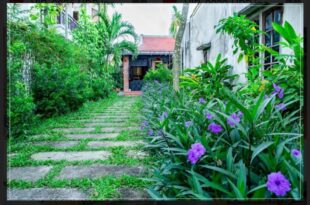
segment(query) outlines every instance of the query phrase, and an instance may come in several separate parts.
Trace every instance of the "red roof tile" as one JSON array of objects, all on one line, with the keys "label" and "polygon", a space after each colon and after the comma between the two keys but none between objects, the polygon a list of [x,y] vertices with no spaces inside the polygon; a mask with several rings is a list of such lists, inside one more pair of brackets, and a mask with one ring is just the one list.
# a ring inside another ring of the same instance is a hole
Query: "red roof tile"
[{"label": "red roof tile", "polygon": [[142,43],[139,47],[139,51],[142,52],[173,52],[174,50],[175,43],[175,39],[171,37],[167,36],[143,36],[142,34],[142,40],[141,38]]}]

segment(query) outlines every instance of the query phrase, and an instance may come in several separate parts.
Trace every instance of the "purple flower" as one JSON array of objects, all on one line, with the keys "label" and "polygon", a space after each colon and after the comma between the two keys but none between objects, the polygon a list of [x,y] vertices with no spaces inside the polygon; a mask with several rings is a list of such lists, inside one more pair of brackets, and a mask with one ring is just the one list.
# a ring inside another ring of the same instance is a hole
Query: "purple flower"
[{"label": "purple flower", "polygon": [[140,128],[142,130],[144,130],[145,126],[144,128],[144,125],[141,125]]},{"label": "purple flower", "polygon": [[143,121],[141,124],[140,128],[142,129],[140,130],[144,130],[145,127],[149,126],[149,123],[147,121]]},{"label": "purple flower", "polygon": [[186,121],[185,123],[185,127],[187,127],[187,128],[192,125],[192,121]]},{"label": "purple flower", "polygon": [[265,94],[264,99],[270,98],[269,97],[269,96]]},{"label": "purple flower", "polygon": [[187,154],[188,159],[191,163],[192,164],[196,164],[196,163],[200,158],[201,156],[205,154],[206,150],[201,143],[194,143],[196,144],[192,144],[191,148],[188,152],[188,156]]},{"label": "purple flower", "polygon": [[163,131],[162,130],[158,130],[157,133],[158,136],[162,136],[163,135]]},{"label": "purple flower", "polygon": [[235,123],[239,123],[240,121],[240,117],[235,113],[231,114],[231,116],[227,119],[227,123],[232,127],[236,126],[235,125]]},{"label": "purple flower", "polygon": [[275,106],[275,108],[279,110],[283,110],[282,111],[286,109],[286,105],[283,103],[281,103]]},{"label": "purple flower", "polygon": [[238,112],[237,114],[239,118],[242,118],[244,116],[243,112],[239,111]]},{"label": "purple flower", "polygon": [[219,125],[213,122],[210,124],[209,123],[208,130],[209,130],[215,134],[217,134],[221,132],[222,131],[222,127]]},{"label": "purple flower", "polygon": [[273,83],[274,91],[273,90],[272,94],[278,94],[278,96],[281,100],[284,96],[284,89],[277,85],[278,84]]},{"label": "purple flower", "polygon": [[205,118],[208,118],[206,119],[210,120],[214,117],[213,116],[212,114],[208,112],[209,113],[205,113]]},{"label": "purple flower", "polygon": [[287,192],[289,192],[291,189],[291,185],[290,183],[281,172],[274,172],[268,175],[267,188],[269,191],[273,193],[277,196],[285,196]]},{"label": "purple flower", "polygon": [[168,113],[167,112],[163,112],[160,118],[161,123],[163,120],[164,122],[164,119],[168,117]]},{"label": "purple flower", "polygon": [[284,90],[282,88],[281,90],[278,94],[278,96],[281,100],[284,96]]},{"label": "purple flower", "polygon": [[202,144],[200,143],[194,143],[196,144],[192,144],[191,149],[195,151],[198,156],[201,157],[204,153],[205,155],[206,150]]},{"label": "purple flower", "polygon": [[301,152],[300,151],[296,149],[292,149],[291,154],[295,157],[300,157],[301,156]]},{"label": "purple flower", "polygon": [[274,83],[273,82],[274,92],[273,90],[272,94],[277,93],[279,93],[281,91],[281,87]]},{"label": "purple flower", "polygon": [[190,162],[192,163],[190,164],[196,164],[196,163],[199,159],[199,158],[196,153],[193,149],[190,149],[188,152],[188,153],[187,157]]},{"label": "purple flower", "polygon": [[151,128],[148,132],[149,137],[150,136],[153,136],[154,134],[154,132]]},{"label": "purple flower", "polygon": [[203,104],[206,103],[205,99],[201,97],[200,99],[199,97],[199,103]]}]

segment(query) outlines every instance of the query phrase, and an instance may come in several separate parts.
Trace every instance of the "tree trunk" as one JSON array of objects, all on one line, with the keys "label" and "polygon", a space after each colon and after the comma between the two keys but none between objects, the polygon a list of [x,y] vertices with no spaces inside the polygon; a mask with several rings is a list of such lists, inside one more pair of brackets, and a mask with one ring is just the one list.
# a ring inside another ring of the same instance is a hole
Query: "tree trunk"
[{"label": "tree trunk", "polygon": [[180,26],[177,32],[176,37],[174,52],[173,57],[173,87],[175,91],[179,91],[179,76],[181,64],[181,44],[182,38],[184,33],[187,20],[189,5],[188,3],[184,3],[183,5],[182,12],[182,17],[181,21]]}]

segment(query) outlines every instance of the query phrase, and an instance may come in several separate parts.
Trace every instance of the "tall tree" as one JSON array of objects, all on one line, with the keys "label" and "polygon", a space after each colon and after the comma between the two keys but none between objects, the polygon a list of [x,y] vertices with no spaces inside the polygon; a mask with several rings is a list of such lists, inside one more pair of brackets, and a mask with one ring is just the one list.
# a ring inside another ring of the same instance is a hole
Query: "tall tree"
[{"label": "tall tree", "polygon": [[180,21],[180,25],[176,35],[174,52],[173,57],[173,87],[175,91],[179,91],[179,75],[181,64],[181,43],[182,39],[185,29],[188,13],[189,8],[189,4],[188,3],[184,3],[183,5],[181,18]]},{"label": "tall tree", "polygon": [[175,5],[174,4],[173,9],[172,22],[171,22],[169,30],[171,35],[175,38],[176,38],[177,32],[181,23],[182,15],[180,11],[179,11]]},{"label": "tall tree", "polygon": [[[112,19],[104,13],[98,13],[99,18],[98,27],[99,35],[102,41],[105,53],[103,58],[107,63],[113,61],[116,66],[120,65],[119,64],[121,59],[122,51],[127,50],[131,52],[135,55],[137,52],[137,44],[138,36],[135,32],[134,27],[130,23],[126,21],[122,21],[121,14],[117,13],[113,13]],[[135,42],[128,40],[131,36]]]}]

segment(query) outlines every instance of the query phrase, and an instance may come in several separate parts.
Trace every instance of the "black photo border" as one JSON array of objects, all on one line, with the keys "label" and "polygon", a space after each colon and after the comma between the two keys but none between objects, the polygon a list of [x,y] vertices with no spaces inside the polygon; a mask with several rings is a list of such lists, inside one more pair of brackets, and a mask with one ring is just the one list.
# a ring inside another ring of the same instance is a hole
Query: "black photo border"
[{"label": "black photo border", "polygon": [[[183,205],[198,205],[207,204],[230,205],[241,204],[245,205],[260,204],[269,205],[273,204],[284,205],[297,205],[310,204],[308,200],[309,192],[309,164],[310,144],[308,135],[310,127],[308,119],[309,119],[309,110],[308,106],[310,93],[309,92],[310,77],[308,69],[309,61],[308,54],[307,54],[309,47],[309,24],[310,20],[309,0],[292,0],[288,1],[270,0],[256,0],[248,1],[242,0],[238,1],[229,0],[206,0],[202,1],[168,0],[120,0],[116,1],[110,0],[105,1],[103,0],[52,0],[0,0],[0,205],[37,205],[41,204],[56,205],[69,205],[73,204],[76,205],[89,204],[93,205],[97,204],[104,205],[120,204],[143,205],[149,204],[154,205],[170,204]],[[180,200],[158,201],[153,200],[137,201],[132,200],[128,201],[118,201],[114,200],[108,201],[17,201],[13,200],[7,201],[7,149],[8,131],[6,111],[7,83],[7,59],[6,61],[7,55],[7,28],[6,26],[7,18],[6,14],[7,10],[7,3],[100,3],[98,2],[107,3],[181,3],[185,2],[192,3],[304,3],[304,87],[305,94],[304,99],[304,170],[304,195],[302,201],[286,200],[259,200],[255,201],[251,200],[242,201],[234,200],[217,200],[209,201],[187,200]]]}]

